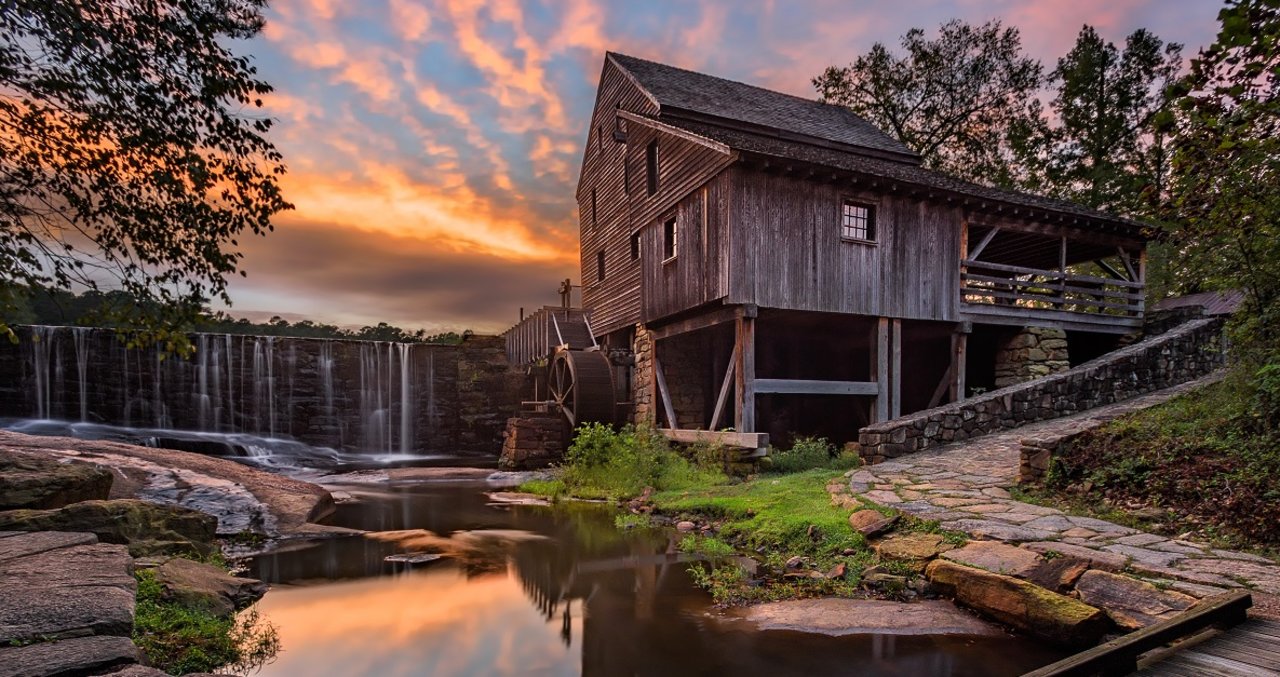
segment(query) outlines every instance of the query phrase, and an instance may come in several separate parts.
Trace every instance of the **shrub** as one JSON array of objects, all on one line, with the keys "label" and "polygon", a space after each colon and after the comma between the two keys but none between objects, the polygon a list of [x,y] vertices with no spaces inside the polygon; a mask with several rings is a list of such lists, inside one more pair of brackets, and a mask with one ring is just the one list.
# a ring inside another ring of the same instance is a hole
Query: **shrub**
[{"label": "shrub", "polygon": [[796,440],[790,450],[773,450],[771,470],[780,473],[795,473],[817,468],[846,469],[859,466],[860,460],[856,454],[841,452],[825,438],[803,437]]},{"label": "shrub", "polygon": [[665,438],[652,429],[627,426],[617,431],[601,424],[589,424],[580,427],[574,440],[567,452],[561,478],[566,492],[579,497],[621,499],[639,495],[647,486],[659,490],[679,489],[727,482],[725,475],[717,467],[700,467],[673,451]]}]

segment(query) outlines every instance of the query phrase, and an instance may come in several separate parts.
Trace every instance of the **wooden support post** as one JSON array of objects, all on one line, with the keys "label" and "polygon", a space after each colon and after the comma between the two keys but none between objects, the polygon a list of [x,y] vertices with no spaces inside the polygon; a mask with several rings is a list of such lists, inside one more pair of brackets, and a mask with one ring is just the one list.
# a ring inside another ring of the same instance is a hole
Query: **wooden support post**
[{"label": "wooden support post", "polygon": [[1058,288],[1058,294],[1059,300],[1053,304],[1055,308],[1061,309],[1065,300],[1066,290],[1067,243],[1067,238],[1063,236],[1060,241],[1059,264],[1059,272],[1060,274]]},{"label": "wooden support post", "polygon": [[743,311],[736,320],[736,364],[735,375],[736,413],[735,428],[737,432],[756,432],[755,410],[755,318]]},{"label": "wooden support post", "polygon": [[950,401],[953,403],[965,400],[966,386],[967,354],[967,333],[957,332],[952,334],[952,364],[951,368]]},{"label": "wooden support post", "polygon": [[709,430],[714,431],[718,428],[723,412],[726,403],[729,390],[734,382],[735,367],[737,362],[738,349],[737,351],[737,345],[731,354],[717,399],[709,426]]},{"label": "wooden support post", "polygon": [[658,357],[657,345],[656,340],[653,345],[653,369],[668,426],[672,428],[680,428],[675,415],[666,381],[662,367]]},{"label": "wooden support post", "polygon": [[898,418],[901,414],[901,379],[902,370],[901,319],[892,319],[892,335],[891,344],[892,348],[891,371],[889,381],[891,385],[890,406],[890,418]]},{"label": "wooden support post", "polygon": [[[1145,281],[1147,269],[1147,251],[1145,248],[1140,251],[1138,261],[1137,278],[1135,281],[1145,285]],[[1140,316],[1145,310],[1145,286],[1142,289],[1138,290],[1142,297],[1137,300],[1137,311]]]},{"label": "wooden support post", "polygon": [[890,389],[889,378],[889,318],[880,318],[878,322],[875,342],[876,346],[876,379],[879,389],[876,399],[875,422],[881,422],[888,420],[890,411],[889,398]]}]

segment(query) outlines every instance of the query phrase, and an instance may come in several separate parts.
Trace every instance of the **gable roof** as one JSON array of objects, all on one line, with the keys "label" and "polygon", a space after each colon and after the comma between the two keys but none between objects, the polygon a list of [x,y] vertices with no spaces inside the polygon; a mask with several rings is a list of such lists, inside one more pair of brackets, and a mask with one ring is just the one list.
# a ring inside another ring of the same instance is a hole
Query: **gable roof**
[{"label": "gable roof", "polygon": [[788,133],[847,147],[856,152],[860,149],[887,156],[902,162],[919,163],[919,156],[904,145],[846,107],[803,98],[609,51],[606,56],[632,77],[658,104],[663,121],[676,117],[737,122],[776,133]]}]

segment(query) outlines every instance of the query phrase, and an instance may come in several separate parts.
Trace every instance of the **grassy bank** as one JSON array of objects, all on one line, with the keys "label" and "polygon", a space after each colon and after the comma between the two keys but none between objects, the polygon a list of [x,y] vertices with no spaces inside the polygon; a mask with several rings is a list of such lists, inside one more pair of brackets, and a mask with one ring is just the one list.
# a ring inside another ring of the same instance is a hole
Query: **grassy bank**
[{"label": "grassy bank", "polygon": [[1049,501],[1170,535],[1187,535],[1226,546],[1271,549],[1280,548],[1280,433],[1269,419],[1266,375],[1239,366],[1224,381],[1150,409],[1119,419],[1081,438],[1066,457],[1055,459],[1043,488],[1030,493],[1034,500]]},{"label": "grassy bank", "polygon": [[[528,483],[523,490],[555,497],[606,499],[618,502],[625,511],[617,520],[619,528],[642,528],[681,525],[680,549],[706,558],[690,567],[693,578],[723,604],[812,596],[860,594],[864,571],[909,577],[914,573],[894,562],[880,562],[865,538],[850,527],[849,515],[861,506],[855,502],[834,502],[826,485],[844,482],[844,473],[858,464],[857,456],[839,452],[822,439],[801,439],[790,449],[772,450],[768,459],[745,476],[733,473],[731,453],[722,448],[698,445],[677,451],[655,432],[628,427],[617,433],[601,425],[581,428],[554,480]],[[900,529],[929,529],[935,526],[903,519]]]},{"label": "grassy bank", "polygon": [[239,614],[219,615],[198,604],[186,604],[170,598],[153,569],[139,569],[135,571],[137,586],[133,640],[151,665],[172,675],[180,675],[197,672],[228,672],[236,674],[248,674],[271,660],[279,650],[279,641],[274,628],[260,619],[257,611],[252,608]]}]

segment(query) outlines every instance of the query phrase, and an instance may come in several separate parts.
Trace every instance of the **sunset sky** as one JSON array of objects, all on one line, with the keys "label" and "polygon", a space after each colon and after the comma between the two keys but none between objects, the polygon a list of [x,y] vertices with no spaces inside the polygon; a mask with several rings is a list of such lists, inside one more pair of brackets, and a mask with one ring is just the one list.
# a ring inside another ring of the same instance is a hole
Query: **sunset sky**
[{"label": "sunset sky", "polygon": [[357,326],[382,321],[411,328],[500,331],[514,322],[519,308],[556,302],[556,281],[578,275],[574,186],[595,88],[605,50],[618,51],[800,95],[814,96],[808,80],[830,64],[846,64],[877,40],[893,43],[914,25],[930,30],[951,17],[979,23],[996,17],[1022,30],[1024,45],[1050,68],[1086,22],[1117,43],[1135,28],[1146,27],[1162,38],[1184,43],[1187,57],[1211,40],[1216,30],[1217,0],[907,0],[903,2],[730,0],[673,1],[575,0],[532,2],[455,0],[272,0],[265,33],[242,46],[277,90],[268,100],[268,113],[279,120],[271,135],[291,168],[283,187],[297,210],[279,217],[275,234],[243,243],[249,277],[232,283],[233,314],[258,319],[274,314]]}]

